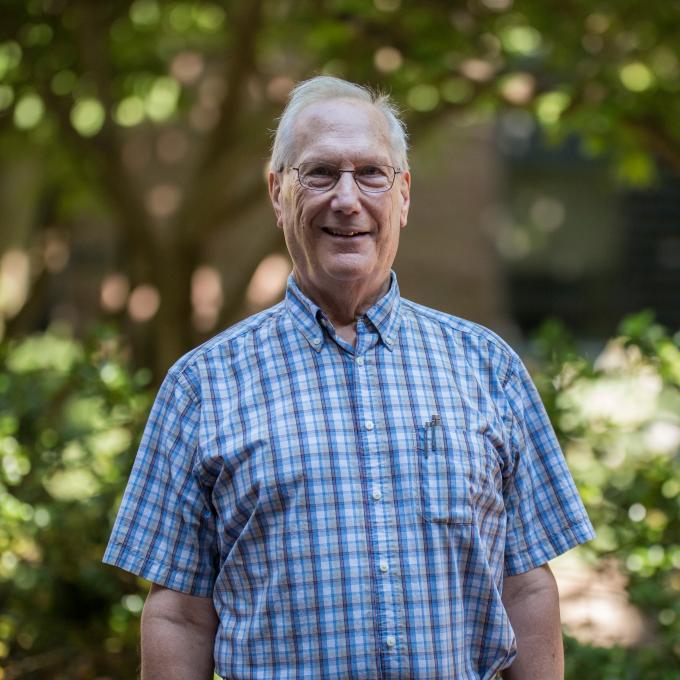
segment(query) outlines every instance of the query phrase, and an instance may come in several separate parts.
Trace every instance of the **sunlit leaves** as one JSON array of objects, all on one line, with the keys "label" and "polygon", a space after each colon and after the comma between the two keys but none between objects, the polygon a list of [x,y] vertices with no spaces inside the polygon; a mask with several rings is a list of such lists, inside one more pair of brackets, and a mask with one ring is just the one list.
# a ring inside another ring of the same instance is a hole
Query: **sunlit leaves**
[{"label": "sunlit leaves", "polygon": [[13,117],[14,123],[19,130],[28,130],[37,126],[42,119],[45,112],[44,104],[42,98],[36,93],[30,92],[21,96],[15,104]]},{"label": "sunlit leaves", "polygon": [[640,93],[650,88],[654,83],[654,77],[652,72],[647,65],[641,62],[632,62],[622,67],[619,72],[620,79],[625,87],[630,91]]},{"label": "sunlit leaves", "polygon": [[513,25],[504,27],[500,31],[500,38],[504,48],[508,52],[526,56],[534,54],[538,51],[542,43],[542,38],[540,33],[533,27],[526,25]]},{"label": "sunlit leaves", "polygon": [[145,112],[151,120],[158,122],[169,119],[175,111],[178,103],[180,92],[180,87],[178,82],[174,79],[170,77],[162,77],[155,80],[148,93],[145,103]]},{"label": "sunlit leaves", "polygon": [[132,127],[139,124],[144,120],[145,112],[144,100],[140,97],[136,95],[132,95],[121,100],[118,104],[115,111],[114,116],[115,121],[120,125],[124,127]]},{"label": "sunlit leaves", "polygon": [[566,92],[558,91],[542,94],[536,101],[536,114],[540,122],[548,126],[554,125],[558,123],[563,113],[570,103],[570,97]]},{"label": "sunlit leaves", "polygon": [[419,84],[410,89],[407,96],[407,100],[410,107],[414,110],[424,112],[433,110],[439,102],[440,97],[439,92],[433,85],[425,84]]},{"label": "sunlit leaves", "polygon": [[76,102],[71,110],[70,117],[71,123],[78,133],[85,137],[93,136],[98,133],[104,123],[106,114],[103,106],[96,98],[90,97],[84,97]]},{"label": "sunlit leaves", "polygon": [[[99,647],[106,638],[106,648],[120,652],[129,645],[133,659],[136,632],[130,626],[139,615],[142,599],[133,586],[124,586],[119,574],[96,565],[108,535],[108,516],[125,481],[140,428],[149,405],[145,389],[149,372],[132,373],[122,360],[116,338],[107,333],[85,345],[68,337],[51,332],[18,342],[0,344],[0,595],[7,618],[0,618],[0,643],[11,649],[36,652],[48,649],[63,631],[64,618],[75,617],[68,627],[71,642],[88,639]],[[113,608],[120,607],[125,614],[120,630],[107,626]],[[133,661],[123,677],[134,675]]]},{"label": "sunlit leaves", "polygon": [[21,48],[17,42],[13,41],[7,41],[9,42],[0,43],[0,80],[5,79],[8,74],[21,63],[22,53]]},{"label": "sunlit leaves", "polygon": [[680,629],[680,622],[674,614],[680,587],[680,579],[676,578],[680,564],[680,384],[675,378],[675,371],[680,369],[680,337],[672,338],[653,319],[650,312],[629,317],[621,326],[622,336],[610,342],[594,363],[577,358],[565,337],[557,338],[554,327],[545,329],[551,339],[544,347],[553,353],[549,370],[537,378],[566,451],[569,462],[597,531],[597,537],[586,549],[600,558],[615,559],[617,566],[631,579],[628,588],[631,601],[657,620],[665,628],[653,654],[678,654],[674,648]]},{"label": "sunlit leaves", "polygon": [[60,374],[66,374],[71,371],[76,362],[83,358],[83,349],[79,344],[70,338],[54,334],[45,334],[31,337],[13,347],[6,360],[8,369],[13,373],[26,374],[36,371],[53,371]]},{"label": "sunlit leaves", "polygon": [[161,13],[159,5],[155,0],[137,0],[130,5],[129,13],[130,18],[134,25],[142,28],[156,26],[159,22],[161,17]]}]

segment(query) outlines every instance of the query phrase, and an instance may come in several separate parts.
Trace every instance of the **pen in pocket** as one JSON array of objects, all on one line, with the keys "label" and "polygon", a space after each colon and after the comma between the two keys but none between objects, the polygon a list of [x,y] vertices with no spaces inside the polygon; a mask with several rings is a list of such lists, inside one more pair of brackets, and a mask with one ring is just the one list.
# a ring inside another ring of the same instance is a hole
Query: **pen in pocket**
[{"label": "pen in pocket", "polygon": [[430,421],[426,421],[424,428],[424,451],[425,457],[428,457],[430,450],[434,452],[437,450],[437,443],[438,433],[441,428],[441,417],[437,414],[433,414]]}]

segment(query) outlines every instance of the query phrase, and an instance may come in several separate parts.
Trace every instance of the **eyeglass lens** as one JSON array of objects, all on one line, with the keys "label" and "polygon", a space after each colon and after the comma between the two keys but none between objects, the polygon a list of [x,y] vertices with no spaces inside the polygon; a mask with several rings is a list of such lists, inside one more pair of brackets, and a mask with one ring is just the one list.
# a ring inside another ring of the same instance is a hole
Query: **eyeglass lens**
[{"label": "eyeglass lens", "polygon": [[314,162],[300,164],[297,170],[300,182],[304,187],[319,191],[329,190],[335,186],[344,172],[351,172],[357,185],[363,190],[369,192],[382,192],[390,189],[394,181],[395,169],[390,166],[371,164],[364,165],[357,167],[353,170],[342,170],[337,166],[330,164]]}]

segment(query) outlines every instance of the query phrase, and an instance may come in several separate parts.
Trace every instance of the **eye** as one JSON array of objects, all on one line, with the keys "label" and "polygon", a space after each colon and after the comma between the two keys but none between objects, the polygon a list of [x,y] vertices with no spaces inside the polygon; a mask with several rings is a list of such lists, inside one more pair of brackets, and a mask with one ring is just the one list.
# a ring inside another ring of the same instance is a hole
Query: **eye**
[{"label": "eye", "polygon": [[327,164],[319,163],[312,163],[308,164],[301,164],[301,172],[306,176],[321,178],[333,178],[337,173],[336,168]]},{"label": "eye", "polygon": [[365,165],[357,168],[355,172],[356,176],[363,178],[372,178],[385,177],[387,173],[385,169],[381,166],[375,165]]}]

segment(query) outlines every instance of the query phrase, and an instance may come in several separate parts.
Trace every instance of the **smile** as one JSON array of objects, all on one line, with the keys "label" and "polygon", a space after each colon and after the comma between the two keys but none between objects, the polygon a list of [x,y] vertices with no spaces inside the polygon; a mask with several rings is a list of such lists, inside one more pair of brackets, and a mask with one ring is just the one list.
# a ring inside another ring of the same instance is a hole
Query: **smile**
[{"label": "smile", "polygon": [[347,238],[353,238],[353,237],[366,235],[369,232],[353,231],[346,231],[333,229],[325,227],[321,229],[326,233],[332,236]]}]

